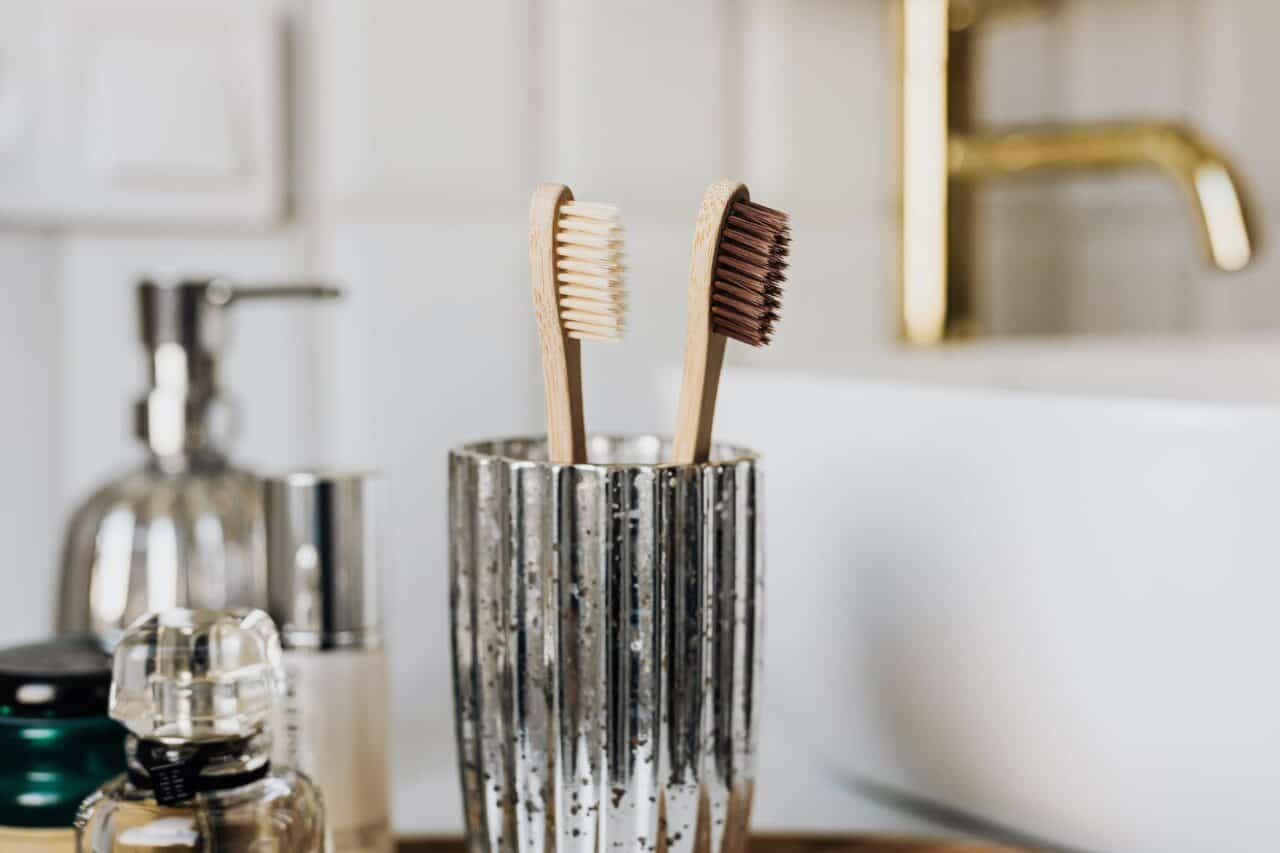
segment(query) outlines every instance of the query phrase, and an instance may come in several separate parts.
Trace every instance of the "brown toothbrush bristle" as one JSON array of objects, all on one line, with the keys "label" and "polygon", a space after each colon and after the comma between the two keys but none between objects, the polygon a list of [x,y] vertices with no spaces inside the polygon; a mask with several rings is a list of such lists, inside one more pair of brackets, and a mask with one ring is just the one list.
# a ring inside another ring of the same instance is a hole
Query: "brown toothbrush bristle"
[{"label": "brown toothbrush bristle", "polygon": [[734,203],[725,222],[717,252],[711,299],[712,331],[756,347],[769,344],[780,316],[782,292],[790,247],[789,219],[787,214],[749,201],[739,201]]}]

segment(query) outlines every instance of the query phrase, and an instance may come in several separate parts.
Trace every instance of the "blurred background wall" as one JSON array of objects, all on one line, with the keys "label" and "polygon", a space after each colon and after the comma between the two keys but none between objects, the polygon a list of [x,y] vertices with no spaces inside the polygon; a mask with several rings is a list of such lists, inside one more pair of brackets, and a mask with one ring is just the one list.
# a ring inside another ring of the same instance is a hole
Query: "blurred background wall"
[{"label": "blurred background wall", "polygon": [[[634,316],[627,348],[592,352],[587,413],[596,429],[659,430],[660,377],[680,360],[690,227],[704,184],[725,174],[748,180],[757,198],[792,212],[797,236],[785,326],[771,352],[733,357],[797,370],[878,369],[891,342],[893,165],[887,5],[877,0],[422,1],[418,0],[0,0],[0,429],[0,541],[11,543],[0,562],[0,643],[50,631],[61,524],[74,500],[141,454],[129,433],[130,406],[145,380],[133,309],[133,284],[140,272],[216,272],[254,281],[323,277],[349,290],[337,308],[239,308],[223,382],[241,404],[234,458],[269,470],[314,462],[374,464],[390,473],[394,507],[387,521],[396,727],[416,744],[396,757],[412,802],[438,805],[397,816],[403,828],[449,828],[456,820],[445,598],[444,449],[466,438],[540,430],[541,396],[526,278],[526,203],[537,180],[566,181],[584,198],[620,202],[629,231]],[[1280,7],[1268,0],[1063,0],[1052,15],[1011,19],[984,35],[986,112],[993,121],[1185,116],[1236,154],[1264,215],[1280,206],[1280,118],[1263,102],[1280,73]],[[1023,183],[982,192],[992,328],[1002,332],[1216,334],[1280,327],[1276,254],[1230,280],[1202,267],[1187,206],[1156,176]],[[166,117],[112,101],[112,75],[152,79],[162,100],[192,50],[201,51],[192,96],[210,109],[174,116],[181,153],[168,157]],[[254,35],[278,16],[288,25],[287,48]],[[804,614],[770,613],[775,633]]]}]

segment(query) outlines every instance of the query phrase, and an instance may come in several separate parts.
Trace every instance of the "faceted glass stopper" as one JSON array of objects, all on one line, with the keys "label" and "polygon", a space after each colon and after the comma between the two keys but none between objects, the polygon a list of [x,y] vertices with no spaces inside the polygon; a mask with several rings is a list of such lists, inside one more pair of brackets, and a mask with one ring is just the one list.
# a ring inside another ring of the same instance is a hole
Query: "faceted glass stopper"
[{"label": "faceted glass stopper", "polygon": [[143,617],[128,629],[115,651],[109,714],[139,737],[196,741],[251,735],[269,721],[285,683],[279,634],[270,618],[260,610],[198,610],[174,609]]}]

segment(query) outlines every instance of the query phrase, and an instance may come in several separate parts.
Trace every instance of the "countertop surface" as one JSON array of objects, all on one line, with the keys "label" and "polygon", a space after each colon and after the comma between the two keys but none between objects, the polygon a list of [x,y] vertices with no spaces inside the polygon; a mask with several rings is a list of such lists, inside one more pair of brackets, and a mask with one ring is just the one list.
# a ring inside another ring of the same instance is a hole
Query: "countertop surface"
[{"label": "countertop surface", "polygon": [[[1012,853],[1030,848],[1006,847],[979,842],[932,837],[885,834],[868,834],[843,836],[759,835],[752,839],[751,853],[874,853],[991,853]],[[399,846],[400,853],[465,853],[465,848],[460,838],[424,838],[403,840]]]}]

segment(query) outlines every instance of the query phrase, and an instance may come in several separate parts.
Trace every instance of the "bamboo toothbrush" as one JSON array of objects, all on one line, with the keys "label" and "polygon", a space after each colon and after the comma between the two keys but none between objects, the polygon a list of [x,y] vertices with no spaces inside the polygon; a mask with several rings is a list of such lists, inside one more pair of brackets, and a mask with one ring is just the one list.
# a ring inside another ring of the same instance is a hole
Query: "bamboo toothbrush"
[{"label": "bamboo toothbrush", "polygon": [[769,344],[778,320],[790,242],[788,215],[752,202],[745,184],[724,180],[712,184],[704,194],[698,214],[691,259],[685,358],[673,454],[677,465],[708,461],[717,391],[726,342],[730,338],[755,347]]},{"label": "bamboo toothbrush", "polygon": [[534,192],[530,212],[530,269],[541,350],[548,425],[548,461],[572,464],[587,462],[581,379],[581,341],[619,341],[625,330],[626,300],[623,263],[623,232],[617,208],[608,204],[575,202],[572,191],[562,184],[540,184]]}]

